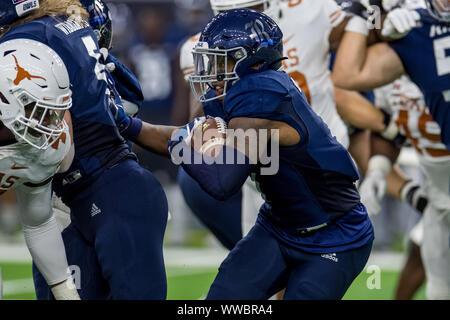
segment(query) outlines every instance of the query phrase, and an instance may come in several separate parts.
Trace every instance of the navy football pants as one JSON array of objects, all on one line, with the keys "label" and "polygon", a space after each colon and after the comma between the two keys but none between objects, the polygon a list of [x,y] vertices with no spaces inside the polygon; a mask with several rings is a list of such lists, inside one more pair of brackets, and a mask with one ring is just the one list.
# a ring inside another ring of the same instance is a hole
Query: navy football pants
[{"label": "navy football pants", "polygon": [[205,192],[195,180],[186,173],[180,165],[178,175],[178,181],[185,200],[191,210],[198,218],[214,235],[221,243],[227,249],[231,250],[242,237],[241,217],[242,205],[242,191],[240,191],[225,201],[221,201],[214,198]]},{"label": "navy football pants", "polygon": [[368,259],[372,246],[371,242],[360,248],[329,255],[313,254],[290,247],[280,242],[257,222],[246,237],[239,242],[222,263],[206,299],[215,300],[266,300],[282,289],[286,288],[284,299],[305,299],[334,300],[341,299],[353,281],[363,269]]},{"label": "navy football pants", "polygon": [[[72,223],[63,233],[69,264],[77,266],[81,271],[81,287],[79,291],[81,299],[166,299],[167,286],[162,247],[168,212],[166,196],[160,184],[152,174],[138,165],[134,160],[129,159],[106,171],[92,184],[86,189],[80,192],[68,205],[71,209]],[[38,300],[50,297],[49,288],[35,267],[33,273]]]}]

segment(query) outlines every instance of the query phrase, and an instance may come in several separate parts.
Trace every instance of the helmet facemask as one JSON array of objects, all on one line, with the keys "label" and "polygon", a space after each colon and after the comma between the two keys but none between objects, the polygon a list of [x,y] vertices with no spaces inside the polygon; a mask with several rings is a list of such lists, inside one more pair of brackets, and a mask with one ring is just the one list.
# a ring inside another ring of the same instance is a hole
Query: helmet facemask
[{"label": "helmet facemask", "polygon": [[19,141],[21,140],[38,149],[46,149],[59,139],[63,132],[67,130],[67,125],[63,118],[66,110],[70,108],[72,104],[72,100],[70,95],[63,97],[61,103],[56,104],[38,100],[23,89],[17,88],[11,92],[16,98],[21,110],[19,113],[7,126],[14,134]]},{"label": "helmet facemask", "polygon": [[[238,47],[229,49],[209,48],[207,42],[199,42],[193,50],[195,73],[188,78],[193,92],[196,99],[201,102],[205,102],[218,99],[225,97],[232,84],[240,78],[236,71],[239,63],[247,58],[247,51],[242,47]],[[212,90],[217,90],[218,84],[223,92],[207,98],[207,94]]]},{"label": "helmet facemask", "polygon": [[450,0],[428,0],[427,3],[427,7],[428,11],[432,17],[441,22],[448,23],[450,23]]}]

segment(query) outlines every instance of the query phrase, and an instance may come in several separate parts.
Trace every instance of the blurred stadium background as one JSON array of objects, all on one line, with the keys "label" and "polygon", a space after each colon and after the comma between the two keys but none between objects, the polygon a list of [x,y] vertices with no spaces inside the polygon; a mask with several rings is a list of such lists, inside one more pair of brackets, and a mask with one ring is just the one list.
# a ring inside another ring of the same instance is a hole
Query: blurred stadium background
[{"label": "blurred stadium background", "polygon": [[[182,74],[178,66],[180,45],[189,37],[199,32],[212,15],[209,5],[209,0],[106,0],[113,14],[114,38],[112,53],[133,70],[139,79],[146,99],[139,115],[142,119],[153,123],[178,125],[186,123],[188,119],[189,88],[184,82]],[[136,148],[141,164],[153,172],[163,185],[167,195],[172,218],[168,223],[165,239],[165,253],[168,281],[168,299],[202,299],[206,294],[215,276],[217,269],[227,252],[189,210],[184,201],[177,183],[177,168],[164,158],[149,153]],[[383,211],[372,219],[375,230],[375,240],[373,250],[367,266],[376,265],[381,269],[380,288],[369,289],[367,284],[372,274],[365,269],[351,286],[344,299],[393,299],[399,272],[405,263],[409,231],[418,221],[419,215],[408,206],[386,196],[383,205]],[[31,277],[31,259],[25,244],[17,217],[14,194],[10,192],[0,197],[0,266],[2,270],[4,299],[35,299],[33,283]],[[412,149],[404,148],[400,158],[401,167],[417,181],[423,181],[423,176],[417,165],[417,160]],[[416,295],[414,299],[425,299],[423,286]]]}]

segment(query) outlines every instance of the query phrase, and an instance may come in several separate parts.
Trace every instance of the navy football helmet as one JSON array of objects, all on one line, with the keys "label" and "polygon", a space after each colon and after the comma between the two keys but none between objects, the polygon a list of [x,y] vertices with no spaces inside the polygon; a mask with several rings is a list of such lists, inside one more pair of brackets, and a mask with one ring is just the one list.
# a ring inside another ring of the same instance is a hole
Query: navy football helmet
[{"label": "navy football helmet", "polygon": [[[197,44],[193,50],[195,73],[189,77],[191,87],[197,100],[204,102],[224,97],[233,83],[241,77],[251,73],[261,72],[269,69],[278,70],[282,68],[283,52],[282,40],[283,36],[282,32],[276,23],[271,18],[264,14],[250,9],[236,9],[223,12],[214,17],[207,25],[203,31]],[[224,82],[223,94],[207,95],[214,87],[213,83]]]},{"label": "navy football helmet", "polygon": [[34,10],[39,8],[39,0],[4,0],[0,2],[0,30],[5,28],[16,20]]},{"label": "navy football helmet", "polygon": [[113,33],[112,24],[111,14],[109,8],[103,0],[80,0],[83,6],[85,7],[89,14],[89,25],[93,28],[97,38],[100,48],[104,48],[111,49]]}]

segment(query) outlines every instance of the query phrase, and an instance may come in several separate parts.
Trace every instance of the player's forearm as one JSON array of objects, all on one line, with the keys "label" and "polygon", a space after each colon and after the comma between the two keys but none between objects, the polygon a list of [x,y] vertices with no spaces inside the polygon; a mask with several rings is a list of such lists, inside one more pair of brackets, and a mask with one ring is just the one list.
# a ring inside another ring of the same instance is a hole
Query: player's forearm
[{"label": "player's forearm", "polygon": [[164,156],[168,156],[168,152],[167,150],[168,146],[168,142],[171,138],[173,132],[180,128],[173,126],[153,125],[142,121],[142,128],[139,133],[137,137],[132,140],[141,147],[147,150]]},{"label": "player's forearm", "polygon": [[362,69],[365,61],[367,49],[367,36],[357,32],[346,31],[343,37],[336,55],[336,59],[333,67],[332,78],[336,86],[344,89],[355,90],[362,90],[357,87],[361,85],[362,77]]},{"label": "player's forearm", "polygon": [[408,180],[400,168],[396,165],[394,165],[389,173],[386,177],[387,181],[387,188],[386,192],[390,195],[396,199],[400,199],[400,193],[402,188]]},{"label": "player's forearm", "polygon": [[346,90],[335,87],[335,99],[338,113],[345,121],[354,126],[361,129],[368,129],[372,131],[379,132],[385,129],[384,116],[382,112],[360,94],[358,92]]},{"label": "player's forearm", "polygon": [[51,206],[51,184],[49,183],[43,186],[35,187],[19,186],[16,191],[19,207],[19,212],[26,243],[33,260],[45,279],[49,286],[51,286],[56,299],[79,299],[76,289],[71,287],[66,286],[66,281],[72,281],[68,271],[68,266],[64,244],[58,224],[53,214]]},{"label": "player's forearm", "polygon": [[[193,151],[188,159],[181,164],[188,174],[199,183],[203,190],[216,199],[221,200],[226,200],[239,191],[251,172],[254,166],[246,156],[235,148],[224,145],[221,150],[215,158],[205,156]],[[234,163],[234,161],[228,163],[228,159],[243,159],[242,163]],[[202,161],[196,162],[196,156]],[[218,161],[215,159],[223,159]]]}]

